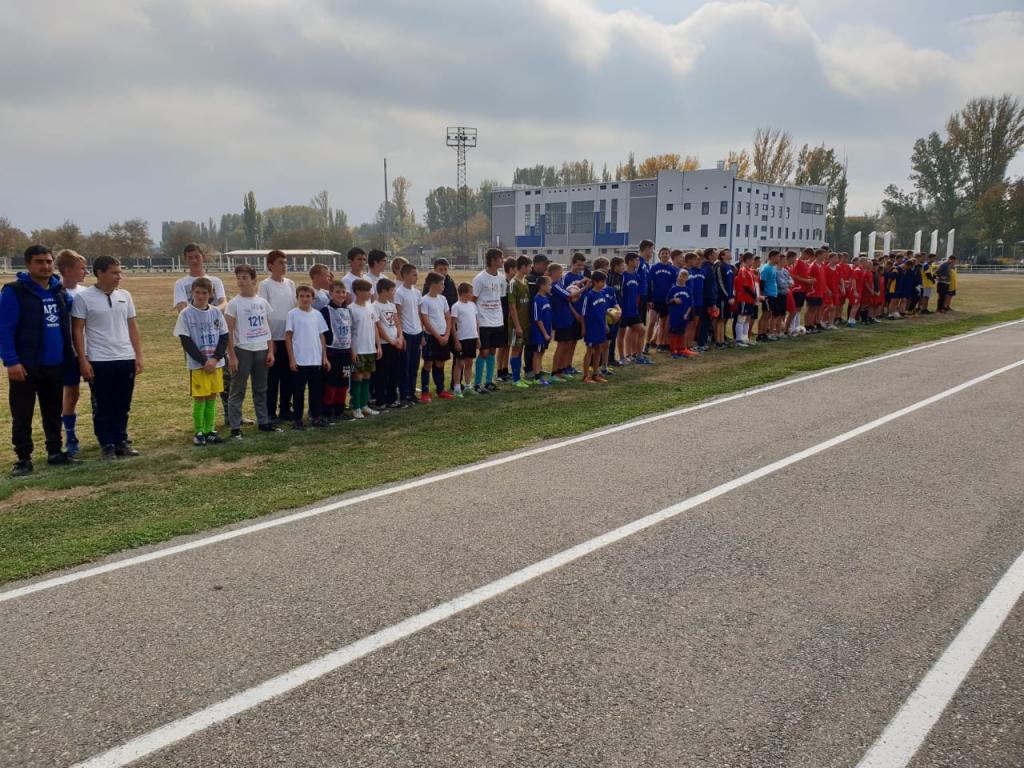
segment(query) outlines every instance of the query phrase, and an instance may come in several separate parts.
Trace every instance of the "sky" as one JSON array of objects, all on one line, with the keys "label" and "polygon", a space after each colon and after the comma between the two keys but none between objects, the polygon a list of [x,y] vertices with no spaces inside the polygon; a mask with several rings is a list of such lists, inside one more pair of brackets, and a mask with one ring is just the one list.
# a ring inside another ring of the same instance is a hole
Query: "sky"
[{"label": "sky", "polygon": [[[478,127],[480,144],[467,155],[470,185],[490,178],[509,184],[515,166],[585,158],[613,169],[632,150],[638,159],[662,151],[694,155],[708,168],[732,149],[747,147],[757,126],[787,128],[798,145],[826,143],[849,160],[849,216],[877,208],[887,183],[908,187],[913,140],[937,129],[972,96],[1024,94],[1024,3],[981,0],[793,0],[789,3],[583,0],[378,0],[374,3],[320,0],[0,0],[0,145],[0,213],[25,231],[71,220],[86,230],[102,229],[111,221],[137,217],[149,221],[158,240],[160,220],[200,220],[241,209],[243,194],[254,189],[260,208],[304,202],[324,188],[355,224],[372,218],[383,196],[382,163],[410,180],[413,209],[422,217],[423,199],[432,187],[455,184],[455,152],[444,145],[446,125]],[[1024,174],[1024,155],[1011,165],[1011,174]]]}]

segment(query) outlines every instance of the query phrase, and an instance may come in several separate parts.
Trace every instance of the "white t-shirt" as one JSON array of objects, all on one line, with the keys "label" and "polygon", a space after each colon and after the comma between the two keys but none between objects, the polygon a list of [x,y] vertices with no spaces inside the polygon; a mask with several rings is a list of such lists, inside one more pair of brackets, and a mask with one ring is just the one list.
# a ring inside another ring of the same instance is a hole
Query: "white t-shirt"
[{"label": "white t-shirt", "polygon": [[375,354],[377,349],[376,342],[376,323],[379,317],[375,304],[360,305],[354,302],[348,306],[352,321],[352,348],[353,354]]},{"label": "white t-shirt", "polygon": [[[177,306],[180,302],[191,303],[191,287],[193,283],[197,278],[191,275],[187,275],[176,282],[174,286],[173,297],[173,305]],[[219,277],[204,275],[211,281],[213,288],[213,296],[209,303],[215,305],[226,298],[226,294],[223,282]]]},{"label": "white t-shirt", "polygon": [[403,332],[409,334],[416,334],[421,333],[423,329],[420,317],[420,306],[423,296],[416,287],[408,288],[400,284],[396,290],[394,302],[401,310],[401,323]]},{"label": "white t-shirt", "polygon": [[88,286],[82,284],[78,284],[73,288],[69,288],[65,287],[66,292],[73,297],[81,293],[82,291],[87,290]]},{"label": "white t-shirt", "polygon": [[236,319],[234,334],[231,342],[235,347],[250,351],[259,351],[268,349],[268,342],[271,338],[269,319],[272,310],[270,305],[263,297],[257,296],[248,298],[241,296],[237,296],[230,300],[225,310],[226,315]]},{"label": "white t-shirt", "polygon": [[288,314],[290,310],[296,307],[296,288],[294,282],[288,277],[279,282],[267,277],[259,283],[258,295],[266,300],[271,306],[270,327],[272,338],[276,341],[283,341],[285,337],[285,327]]},{"label": "white t-shirt", "polygon": [[399,333],[397,312],[394,302],[374,302],[374,308],[384,329],[384,334],[382,338],[382,343],[393,343],[397,338]]},{"label": "white t-shirt", "polygon": [[485,269],[476,275],[472,282],[473,294],[477,299],[476,303],[479,311],[479,323],[481,327],[505,327],[501,304],[501,298],[506,295],[507,287],[507,281],[502,274],[490,275]]},{"label": "white t-shirt", "polygon": [[450,312],[457,327],[456,331],[458,340],[462,341],[465,340],[478,338],[478,329],[477,325],[478,309],[477,305],[471,301],[460,301],[451,306]]},{"label": "white t-shirt", "polygon": [[299,366],[321,366],[323,358],[320,335],[326,332],[328,327],[326,321],[320,312],[312,309],[307,311],[296,307],[289,311],[286,318],[285,330],[292,332],[292,353],[295,363]]},{"label": "white t-shirt", "polygon": [[131,295],[123,289],[116,289],[108,295],[94,285],[77,294],[72,302],[71,313],[72,317],[86,320],[84,332],[88,360],[98,362],[136,359],[128,331],[128,320],[137,316]]},{"label": "white t-shirt", "polygon": [[[368,272],[358,275],[350,271],[343,276],[341,280],[346,286],[348,293],[354,296],[354,292],[351,284],[357,279],[368,279]],[[354,304],[354,298],[353,299]]]},{"label": "white t-shirt", "polygon": [[[450,314],[450,310],[447,301],[443,295],[431,296],[429,294],[421,297],[420,313],[426,316],[434,331],[439,336],[445,333],[447,324],[446,316]],[[426,325],[423,330],[426,331]]]},{"label": "white t-shirt", "polygon": [[[209,304],[205,310],[201,310],[190,304],[179,313],[173,332],[174,337],[188,336],[206,357],[210,357],[215,351],[221,335],[228,333],[227,324],[220,310]],[[188,370],[194,370],[202,368],[204,364],[196,360],[190,354],[185,353],[186,362]],[[223,367],[225,362],[222,357],[217,363],[217,367]]]},{"label": "white t-shirt", "polygon": [[376,301],[377,293],[377,285],[380,279],[385,276],[383,273],[376,275],[369,271],[364,273],[363,278],[370,282],[372,287],[371,290],[371,298]]}]

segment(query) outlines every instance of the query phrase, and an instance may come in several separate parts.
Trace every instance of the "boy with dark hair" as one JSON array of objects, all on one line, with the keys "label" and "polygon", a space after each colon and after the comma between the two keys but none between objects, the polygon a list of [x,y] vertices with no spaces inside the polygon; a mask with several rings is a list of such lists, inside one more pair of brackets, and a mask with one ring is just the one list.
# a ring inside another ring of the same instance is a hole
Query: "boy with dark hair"
[{"label": "boy with dark hair", "polygon": [[235,268],[239,294],[229,301],[224,313],[230,337],[227,349],[228,369],[232,374],[229,387],[229,424],[232,439],[242,438],[242,406],[250,379],[252,383],[252,396],[259,432],[280,432],[279,428],[273,424],[267,406],[267,390],[268,370],[274,363],[275,346],[270,332],[269,319],[272,309],[265,299],[256,295],[257,286],[255,269],[246,263]]},{"label": "boy with dark hair", "polygon": [[531,326],[530,331],[531,345],[535,347],[535,352],[532,360],[534,379],[543,386],[550,386],[551,380],[543,372],[543,356],[553,336],[552,310],[549,297],[551,290],[551,278],[543,274],[536,281],[537,292],[532,301],[531,314]]},{"label": "boy with dark hair", "polygon": [[[78,361],[71,343],[69,334],[69,353],[64,362],[62,421],[65,433],[65,451],[72,456],[76,456],[80,448],[76,430],[77,424],[77,406],[80,396],[80,384],[81,378]],[[60,275],[61,283],[73,302],[73,297],[85,289],[84,281],[87,273],[87,260],[74,250],[65,249],[57,254],[56,265]]]},{"label": "boy with dark hair", "polygon": [[750,347],[749,332],[752,321],[758,318],[759,289],[759,279],[753,268],[753,254],[745,251],[740,258],[740,267],[734,279],[734,291],[737,302],[737,320],[735,328],[736,345],[741,348],[746,348]]},{"label": "boy with dark hair", "polygon": [[297,306],[290,311],[286,320],[286,344],[293,380],[293,428],[300,431],[305,428],[303,420],[305,391],[308,386],[310,422],[313,427],[327,427],[323,414],[323,372],[330,368],[326,350],[327,323],[321,313],[312,309],[316,291],[310,286],[301,284],[296,290]]},{"label": "boy with dark hair", "polygon": [[703,305],[701,311],[701,323],[698,329],[698,351],[705,352],[710,349],[709,343],[713,333],[713,322],[718,312],[718,290],[714,274],[714,263],[717,251],[713,248],[707,248],[700,254],[701,260],[699,268],[703,275]]},{"label": "boy with dark hair", "polygon": [[379,411],[370,408],[370,377],[376,369],[377,362],[382,356],[381,340],[377,323],[377,314],[370,300],[372,285],[368,280],[357,278],[351,282],[356,299],[348,306],[352,323],[352,357],[353,365],[351,407],[354,418],[359,419],[369,416],[379,415]]},{"label": "boy with dark hair", "polygon": [[331,285],[329,304],[321,310],[328,329],[325,336],[327,357],[330,367],[324,376],[324,400],[325,416],[329,422],[344,418],[352,364],[352,321],[349,306],[350,302],[345,283],[336,279]]},{"label": "boy with dark hair", "polygon": [[32,423],[37,398],[44,431],[48,465],[64,465],[76,463],[72,455],[62,449],[61,416],[66,365],[73,359],[71,314],[74,301],[53,272],[53,255],[47,246],[33,245],[24,251],[26,270],[17,274],[17,280],[4,286],[0,295],[0,351],[9,381],[9,403],[12,416],[12,440],[17,460],[11,472],[12,477],[26,476],[34,471],[31,458],[33,450]]},{"label": "boy with dark hair", "polygon": [[[625,261],[621,256],[616,256],[607,262],[606,268],[603,264],[601,269],[607,273],[607,280],[605,290],[609,297],[610,302],[618,311],[616,320],[608,326],[608,339],[609,343],[605,355],[605,367],[601,374],[607,376],[612,375],[611,367],[621,367],[618,352],[618,341],[620,333],[621,313],[621,300],[623,276],[625,269]],[[595,269],[598,262],[604,262],[608,260],[598,259],[595,263]]]},{"label": "boy with dark hair", "polygon": [[418,276],[417,268],[411,264],[406,264],[401,267],[400,273],[401,283],[396,290],[394,302],[399,315],[404,343],[401,365],[400,386],[402,401],[409,405],[419,403],[416,393],[416,377],[419,367],[423,342],[423,329],[420,317],[420,305],[422,301],[422,295],[416,287]]},{"label": "boy with dark hair", "polygon": [[445,277],[434,271],[427,275],[424,285],[427,294],[421,298],[420,317],[425,336],[425,344],[423,348],[423,365],[421,371],[421,386],[420,403],[429,403],[432,399],[429,392],[430,379],[433,378],[437,396],[441,399],[454,399],[454,395],[444,389],[444,364],[449,358],[449,343],[452,325],[451,310],[445,297],[440,292],[445,283]]},{"label": "boy with dark hair", "polygon": [[510,338],[512,323],[510,316],[510,309],[511,303],[509,294],[512,287],[511,283],[516,273],[516,259],[512,257],[506,257],[502,264],[505,280],[505,292],[501,298],[501,313],[506,326],[506,333],[503,346],[496,351],[496,364],[497,368],[496,381],[503,383],[513,381],[509,370],[511,349]]},{"label": "boy with dark hair", "polygon": [[[353,282],[358,279],[365,279],[364,275],[367,259],[366,251],[356,246],[349,249],[347,253],[347,259],[349,263],[348,271],[342,278],[342,282],[344,282],[351,301],[354,297]],[[371,282],[371,292],[373,287]]]},{"label": "boy with dark hair", "polygon": [[527,256],[520,256],[514,261],[515,269],[509,282],[508,297],[509,308],[508,315],[509,321],[508,334],[510,353],[510,363],[512,380],[517,388],[525,388],[529,386],[529,377],[523,378],[523,350],[529,336],[530,327],[531,300],[529,287],[525,280],[526,274],[532,264]]},{"label": "boy with dark hair", "polygon": [[678,270],[672,263],[670,248],[661,248],[658,253],[658,262],[650,268],[650,287],[651,308],[645,346],[645,353],[653,342],[659,351],[668,351],[668,307],[666,298],[669,291],[676,283]]},{"label": "boy with dark hair", "polygon": [[685,334],[685,347],[695,351],[700,350],[697,341],[697,335],[701,325],[705,322],[704,313],[704,298],[705,294],[704,287],[705,277],[699,262],[700,257],[696,252],[686,253],[685,262],[685,267],[689,275],[686,287],[689,293],[691,301],[691,310],[690,319],[687,324]]},{"label": "boy with dark hair", "polygon": [[668,320],[669,324],[670,351],[673,358],[678,359],[684,357],[696,356],[696,353],[685,347],[686,329],[692,302],[686,286],[689,275],[688,271],[683,269],[678,272],[676,285],[671,288],[666,295],[666,302],[669,314]]},{"label": "boy with dark hair", "polygon": [[606,273],[596,270],[592,275],[589,289],[585,291],[581,307],[581,329],[586,348],[583,364],[583,384],[604,383],[608,381],[599,371],[603,357],[603,352],[607,344],[607,321],[608,297],[604,290],[606,283]]},{"label": "boy with dark hair", "polygon": [[646,302],[639,274],[641,259],[636,252],[628,252],[625,258],[625,268],[622,281],[622,297],[620,323],[623,338],[622,353],[624,363],[649,364],[649,360],[642,355],[643,335],[642,314],[645,310]]},{"label": "boy with dark hair", "polygon": [[371,283],[371,299],[376,300],[378,293],[378,282],[383,277],[383,273],[387,265],[387,256],[384,251],[377,249],[372,249],[367,256],[367,261],[368,271],[363,277]]},{"label": "boy with dark hair", "polygon": [[92,262],[96,283],[76,296],[71,309],[73,337],[83,379],[91,384],[94,432],[102,447],[101,460],[108,461],[140,455],[129,443],[127,428],[136,377],[143,371],[141,339],[136,321],[136,312],[130,293],[118,287],[122,276],[120,262],[113,257],[101,256]]},{"label": "boy with dark hair", "polygon": [[735,270],[731,262],[732,258],[729,249],[723,249],[718,252],[718,257],[712,266],[712,272],[716,287],[716,300],[717,317],[713,318],[714,328],[714,340],[716,349],[727,349],[726,336],[726,327],[728,322],[734,315],[735,304],[734,289]]},{"label": "boy with dark hair", "polygon": [[490,248],[485,255],[485,269],[480,271],[472,280],[474,299],[478,307],[480,331],[480,357],[476,360],[474,378],[475,388],[478,392],[482,390],[493,391],[497,388],[494,383],[495,367],[495,353],[506,344],[507,335],[505,319],[502,315],[501,299],[506,293],[506,279],[498,273],[504,259],[502,250],[495,248]]},{"label": "boy with dark hair", "polygon": [[178,316],[173,333],[179,340],[183,348],[190,380],[190,390],[193,401],[194,446],[223,443],[215,428],[217,398],[224,391],[223,372],[230,338],[228,327],[220,310],[209,303],[213,295],[213,286],[210,280],[201,276],[191,283],[191,302],[182,309]]},{"label": "boy with dark hair", "polygon": [[[548,275],[551,282],[550,302],[556,346],[552,363],[553,381],[560,381],[564,378],[571,379],[571,375],[566,372],[572,357],[566,354],[578,326],[575,322],[570,307],[570,301],[576,298],[575,291],[571,292],[562,284],[563,265],[551,262],[548,267]],[[563,363],[567,358],[569,363]]]},{"label": "boy with dark hair", "polygon": [[266,300],[272,309],[269,319],[271,335],[274,342],[274,363],[268,373],[268,412],[272,420],[282,422],[291,420],[291,410],[292,398],[291,383],[292,379],[285,340],[287,316],[291,309],[296,306],[296,287],[294,282],[285,276],[287,271],[287,257],[281,250],[271,250],[266,257],[266,264],[271,276],[259,282],[258,295]]},{"label": "boy with dark hair", "polygon": [[404,338],[399,326],[397,310],[393,300],[395,292],[395,283],[386,277],[381,277],[377,283],[377,297],[374,307],[376,314],[382,354],[378,363],[374,382],[376,387],[375,400],[379,407],[396,409],[408,406],[399,400],[399,379],[402,366],[401,359],[404,352]]},{"label": "boy with dark hair", "polygon": [[586,275],[587,271],[587,263],[586,256],[581,253],[574,253],[571,259],[570,270],[563,275],[562,283],[567,292],[573,293],[575,297],[570,299],[569,305],[570,313],[573,317],[572,333],[565,353],[566,359],[562,362],[567,368],[566,372],[571,375],[579,373],[574,367],[573,363],[578,342],[582,338],[580,321],[582,317],[581,313],[583,296],[589,286],[589,279]]},{"label": "boy with dark hair", "polygon": [[454,359],[452,377],[454,397],[462,398],[466,394],[477,394],[470,384],[473,361],[475,357],[479,338],[478,308],[472,300],[473,292],[472,285],[464,282],[458,286],[459,299],[450,309],[453,326],[451,334],[454,341]]},{"label": "boy with dark hair", "polygon": [[[653,307],[650,294],[651,290],[650,269],[654,254],[654,242],[643,238],[639,244],[638,253],[639,260],[636,268],[636,272],[639,283],[640,297],[640,310],[641,326],[648,325],[656,321],[653,315]],[[640,347],[637,352],[646,354],[643,343],[643,335],[641,330]]]},{"label": "boy with dark hair", "polygon": [[[434,258],[433,267],[433,271],[442,277],[443,282],[440,293],[448,303],[449,309],[458,299],[458,295],[456,283],[449,273],[450,264],[447,259],[442,257]],[[425,295],[429,292],[425,283],[421,294]]]},{"label": "boy with dark hair", "polygon": [[923,261],[921,268],[921,296],[919,301],[920,313],[923,315],[931,314],[929,307],[931,297],[934,291],[936,285],[934,265],[934,254],[921,254]]}]

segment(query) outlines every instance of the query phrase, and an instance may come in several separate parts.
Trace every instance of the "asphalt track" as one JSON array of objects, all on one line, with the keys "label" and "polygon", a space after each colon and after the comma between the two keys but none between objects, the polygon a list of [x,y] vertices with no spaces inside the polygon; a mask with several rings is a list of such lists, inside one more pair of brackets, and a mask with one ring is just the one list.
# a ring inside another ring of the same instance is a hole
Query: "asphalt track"
[{"label": "asphalt track", "polygon": [[[1016,367],[740,486],[357,659],[290,691],[142,756],[135,764],[151,766],[855,766],[1024,548],[1024,486],[1019,467],[1024,367]],[[83,762],[553,555],[1024,358],[1024,325],[1019,324],[616,432],[222,542],[0,601],[0,766],[59,766]],[[911,766],[1024,766],[1024,606],[1015,606],[911,761]]]}]

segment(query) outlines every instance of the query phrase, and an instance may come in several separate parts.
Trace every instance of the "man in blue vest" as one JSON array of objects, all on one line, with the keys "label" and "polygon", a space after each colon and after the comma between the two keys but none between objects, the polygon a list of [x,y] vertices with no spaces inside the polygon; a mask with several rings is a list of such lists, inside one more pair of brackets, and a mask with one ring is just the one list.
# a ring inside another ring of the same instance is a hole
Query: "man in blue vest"
[{"label": "man in blue vest", "polygon": [[39,403],[49,465],[65,465],[77,463],[72,456],[62,450],[62,434],[63,370],[65,362],[73,358],[70,318],[71,298],[54,272],[54,259],[50,249],[42,245],[32,245],[24,253],[26,271],[18,273],[16,281],[5,285],[0,293],[0,354],[9,379],[9,403],[12,416],[12,440],[18,460],[10,474],[15,478],[33,473],[31,457],[33,452],[32,425],[36,399]]}]

